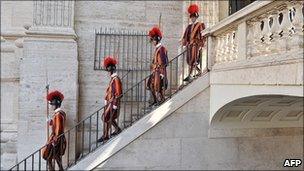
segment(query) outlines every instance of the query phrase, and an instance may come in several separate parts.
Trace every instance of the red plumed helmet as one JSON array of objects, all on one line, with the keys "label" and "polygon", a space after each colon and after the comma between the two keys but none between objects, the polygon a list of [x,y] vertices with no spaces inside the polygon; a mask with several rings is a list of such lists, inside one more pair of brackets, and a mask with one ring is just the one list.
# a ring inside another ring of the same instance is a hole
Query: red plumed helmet
[{"label": "red plumed helmet", "polygon": [[105,58],[104,61],[104,68],[106,68],[110,65],[116,65],[117,64],[117,60],[114,58],[109,56]]},{"label": "red plumed helmet", "polygon": [[195,4],[191,4],[188,8],[188,12],[190,15],[195,14],[197,13],[197,15],[199,11],[199,7]]},{"label": "red plumed helmet", "polygon": [[51,92],[47,95],[47,100],[50,101],[54,100],[55,99],[59,99],[57,100],[63,101],[64,97],[64,95],[60,92],[56,90],[55,90]]},{"label": "red plumed helmet", "polygon": [[151,38],[159,36],[157,37],[162,38],[162,33],[158,27],[154,27],[149,31],[149,35]]}]

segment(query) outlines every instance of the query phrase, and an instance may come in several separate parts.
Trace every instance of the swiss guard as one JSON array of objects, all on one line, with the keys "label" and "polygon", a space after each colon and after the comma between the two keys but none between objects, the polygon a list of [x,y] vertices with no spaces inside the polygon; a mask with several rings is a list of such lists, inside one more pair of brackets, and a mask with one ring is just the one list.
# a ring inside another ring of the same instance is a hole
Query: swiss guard
[{"label": "swiss guard", "polygon": [[[116,68],[117,60],[112,57],[106,57],[104,61],[104,67],[110,74],[111,79],[107,89],[106,90],[105,105],[104,112],[102,116],[103,124],[103,135],[99,140],[98,138],[98,142],[103,142],[107,140],[112,136],[119,134],[122,131],[119,127],[117,119],[118,119],[119,115],[120,103],[120,99],[122,95],[122,84],[120,79],[117,73],[116,72]],[[115,130],[112,134],[111,129],[112,124],[114,126]]]},{"label": "swiss guard", "polygon": [[53,117],[48,118],[48,123],[50,127],[51,125],[51,131],[52,131],[50,136],[48,139],[47,145],[43,148],[42,153],[43,158],[48,161],[47,162],[48,164],[49,170],[55,170],[55,165],[53,165],[53,161],[54,159],[57,163],[60,170],[63,170],[62,161],[62,156],[64,155],[66,147],[66,139],[63,133],[64,133],[65,124],[66,118],[66,113],[60,108],[63,100],[64,99],[64,95],[60,92],[56,90],[51,92],[47,95],[47,100],[52,107],[55,113],[51,116]]},{"label": "swiss guard", "polygon": [[182,45],[187,47],[187,63],[189,66],[189,71],[188,76],[183,80],[186,81],[190,81],[193,70],[194,69],[198,71],[198,74],[195,76],[199,76],[202,72],[200,68],[198,67],[201,61],[201,54],[202,46],[203,48],[205,42],[205,38],[201,35],[202,30],[206,29],[204,23],[197,21],[199,16],[199,7],[195,4],[193,4],[188,7],[188,11],[191,22],[187,27],[182,38]]},{"label": "swiss guard", "polygon": [[162,33],[158,27],[153,27],[149,32],[149,34],[150,40],[155,47],[155,49],[152,61],[151,70],[152,74],[150,76],[147,83],[147,87],[151,92],[153,97],[153,101],[150,102],[150,106],[157,105],[165,101],[165,91],[167,88],[168,84],[166,68],[168,64],[168,62],[167,49],[162,45],[161,41],[162,37]]}]

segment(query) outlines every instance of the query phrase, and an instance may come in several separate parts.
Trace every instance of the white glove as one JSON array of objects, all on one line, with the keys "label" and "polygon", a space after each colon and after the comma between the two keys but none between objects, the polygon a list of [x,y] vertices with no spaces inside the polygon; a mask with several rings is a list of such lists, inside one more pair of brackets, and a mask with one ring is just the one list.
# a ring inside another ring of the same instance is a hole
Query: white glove
[{"label": "white glove", "polygon": [[162,74],[159,75],[161,76],[159,77],[164,78],[164,75]]},{"label": "white glove", "polygon": [[106,105],[107,104],[107,100],[104,100],[104,104]]},{"label": "white glove", "polygon": [[47,115],[46,122],[50,122],[52,119],[49,115],[48,117]]},{"label": "white glove", "polygon": [[113,105],[113,109],[117,110],[115,109],[119,108],[115,105]]}]

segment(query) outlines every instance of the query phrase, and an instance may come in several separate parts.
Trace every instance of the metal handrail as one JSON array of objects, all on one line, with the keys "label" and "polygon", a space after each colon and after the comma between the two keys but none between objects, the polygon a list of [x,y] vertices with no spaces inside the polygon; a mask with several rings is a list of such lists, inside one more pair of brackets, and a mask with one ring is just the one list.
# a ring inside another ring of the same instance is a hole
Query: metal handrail
[{"label": "metal handrail", "polygon": [[[58,137],[66,136],[64,137],[67,138],[67,147],[66,152],[63,159],[64,167],[66,169],[74,165],[79,161],[85,156],[98,148],[99,146],[105,143],[98,143],[97,140],[100,137],[98,133],[101,129],[99,131],[99,125],[100,116],[98,115],[102,114],[102,110],[107,106],[105,105],[93,113],[81,120],[73,127],[67,130]],[[122,99],[127,97],[132,99],[132,100],[127,103],[122,102],[120,108],[120,112],[121,114],[118,120],[123,119],[118,123],[123,131],[130,126],[135,122],[154,109],[158,106],[148,107],[147,103],[148,103],[150,95],[147,92],[146,86],[147,80],[151,74],[150,74],[123,92],[121,97]],[[185,78],[187,65],[185,65],[185,61],[188,50],[187,48],[178,55],[170,60],[167,67],[167,73],[168,87],[165,95],[165,100],[169,99],[182,88],[186,85],[182,80]],[[45,161],[41,159],[41,150],[47,145],[45,145],[37,150],[15,165],[9,170],[28,170],[27,166],[31,167],[32,170],[40,170],[45,166],[47,170],[47,165]],[[92,120],[96,119],[96,125],[92,124]],[[27,165],[28,161],[26,160],[30,160],[31,164]],[[76,141],[70,141],[73,137]],[[92,135],[95,142],[92,142]],[[85,137],[87,137],[88,141],[85,141]],[[202,70],[202,61],[200,67]],[[130,97],[127,95],[131,94]],[[135,98],[133,101],[133,96]],[[208,61],[207,56],[206,59]],[[38,158],[36,157],[38,154]],[[38,164],[34,164],[38,162]]]}]

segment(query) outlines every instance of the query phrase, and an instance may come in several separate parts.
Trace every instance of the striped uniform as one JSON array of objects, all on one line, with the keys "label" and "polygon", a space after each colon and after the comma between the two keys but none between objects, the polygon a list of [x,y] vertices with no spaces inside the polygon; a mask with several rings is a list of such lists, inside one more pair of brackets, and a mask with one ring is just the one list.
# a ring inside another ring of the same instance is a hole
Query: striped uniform
[{"label": "striped uniform", "polygon": [[[164,76],[161,88],[166,89],[167,87],[167,73],[166,68],[168,64],[168,60],[167,49],[163,46],[161,45],[155,49],[154,55],[152,63],[152,74],[155,80],[154,81],[154,87],[158,88],[157,87],[159,86],[157,86],[160,80],[160,74],[162,74]],[[159,91],[161,90],[156,90]]]},{"label": "striped uniform", "polygon": [[201,36],[201,31],[205,29],[205,27],[204,23],[198,22],[197,22],[193,24],[189,24],[184,33],[182,41],[182,45],[188,47],[187,56],[187,64],[193,66],[200,63],[201,55],[201,47],[203,47],[205,42],[205,38]]},{"label": "striped uniform", "polygon": [[[113,105],[118,107],[117,110],[115,110],[113,114],[113,118],[111,119],[115,119],[118,117],[118,113],[120,104],[120,98],[119,98],[122,94],[122,84],[120,79],[116,73],[115,73],[111,75],[111,80],[108,87],[106,91],[106,95],[105,99],[107,107],[109,105],[113,106]],[[105,112],[103,118],[105,122],[108,122],[110,118],[110,113],[108,113],[113,111],[109,111],[110,112]],[[112,106],[111,109],[112,110]]]},{"label": "striped uniform", "polygon": [[[66,115],[64,111],[59,108],[55,110],[55,113],[49,123],[49,124],[52,128],[52,132],[48,140],[47,146],[49,146],[49,147],[44,149],[44,150],[48,150],[50,151],[46,152],[43,151],[43,158],[48,160],[53,159],[57,158],[55,157],[60,157],[64,155],[66,147],[66,139],[64,135],[62,135],[64,133],[64,128],[66,117]],[[61,135],[61,136],[59,138],[59,135]]]}]

